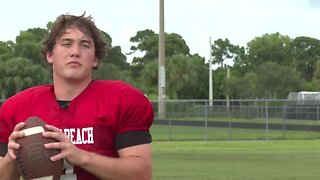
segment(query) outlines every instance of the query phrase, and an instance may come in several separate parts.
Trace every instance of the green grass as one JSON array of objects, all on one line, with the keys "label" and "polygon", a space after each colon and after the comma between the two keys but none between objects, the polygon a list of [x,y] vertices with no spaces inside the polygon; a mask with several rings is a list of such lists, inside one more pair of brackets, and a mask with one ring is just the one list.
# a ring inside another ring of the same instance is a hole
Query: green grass
[{"label": "green grass", "polygon": [[320,142],[316,140],[310,141],[302,141],[219,141],[203,142],[181,141],[161,142],[157,141],[153,142],[153,157],[154,167],[153,180],[207,180],[211,179],[224,180],[240,180],[244,179],[263,180],[270,180],[277,179],[281,180],[290,179],[308,179],[306,180],[320,179],[319,167],[320,153]]}]

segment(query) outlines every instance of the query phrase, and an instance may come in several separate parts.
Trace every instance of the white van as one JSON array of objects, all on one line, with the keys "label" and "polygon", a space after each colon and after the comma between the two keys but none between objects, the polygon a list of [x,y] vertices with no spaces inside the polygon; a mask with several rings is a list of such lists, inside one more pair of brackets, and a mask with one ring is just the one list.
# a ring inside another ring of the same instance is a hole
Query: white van
[{"label": "white van", "polygon": [[304,91],[300,91],[302,92],[295,92],[289,93],[288,98],[287,96],[288,103],[286,104],[291,105],[312,105],[320,105],[320,92]]}]

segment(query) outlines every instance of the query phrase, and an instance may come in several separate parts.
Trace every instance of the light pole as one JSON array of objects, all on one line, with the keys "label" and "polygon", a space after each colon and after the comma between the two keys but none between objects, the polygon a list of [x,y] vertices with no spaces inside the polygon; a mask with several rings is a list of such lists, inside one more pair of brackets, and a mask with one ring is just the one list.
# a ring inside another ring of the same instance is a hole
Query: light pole
[{"label": "light pole", "polygon": [[212,51],[211,36],[209,39],[209,46],[210,44],[209,49],[210,53],[209,54],[209,105],[212,106],[213,102],[212,103],[213,99],[213,89],[212,85],[213,87],[212,76]]},{"label": "light pole", "polygon": [[159,42],[158,61],[158,114],[160,119],[165,117],[165,105],[164,101],[165,95],[165,42],[164,23],[164,0],[159,0],[160,4],[159,7]]}]

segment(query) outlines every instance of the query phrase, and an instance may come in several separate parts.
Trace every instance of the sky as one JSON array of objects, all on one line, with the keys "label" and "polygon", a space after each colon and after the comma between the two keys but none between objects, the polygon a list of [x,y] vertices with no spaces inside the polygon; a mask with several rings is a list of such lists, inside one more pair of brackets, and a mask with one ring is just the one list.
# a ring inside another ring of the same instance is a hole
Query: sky
[{"label": "sky", "polygon": [[[286,35],[292,38],[300,36],[305,36],[320,39],[320,25],[319,21],[320,13],[320,0],[164,0],[164,28],[166,33],[175,33],[181,35],[190,49],[191,54],[198,54],[208,60],[209,58],[210,37],[214,41],[218,39],[229,39],[232,44],[236,45],[245,46],[250,41],[267,33],[269,34],[278,32],[282,35]],[[149,29],[153,30],[155,33],[159,33],[159,0],[44,0],[5,0],[1,2],[0,8],[1,26],[0,41],[15,40],[15,37],[22,31],[31,28],[46,28],[46,24],[50,21],[54,21],[58,15],[67,13],[75,15],[81,15],[84,11],[88,15],[92,15],[97,26],[111,36],[113,46],[121,46],[122,53],[129,53],[132,45],[129,38],[135,36],[137,32]],[[133,58],[127,55],[128,61]]]}]

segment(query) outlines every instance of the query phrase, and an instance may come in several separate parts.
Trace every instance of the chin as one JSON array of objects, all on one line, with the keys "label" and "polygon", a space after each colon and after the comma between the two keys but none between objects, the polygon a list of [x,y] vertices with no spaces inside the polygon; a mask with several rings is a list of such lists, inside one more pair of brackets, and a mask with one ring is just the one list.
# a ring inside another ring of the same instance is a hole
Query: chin
[{"label": "chin", "polygon": [[71,82],[81,82],[85,81],[92,78],[90,77],[92,76],[80,74],[75,74],[65,77],[65,79]]}]

